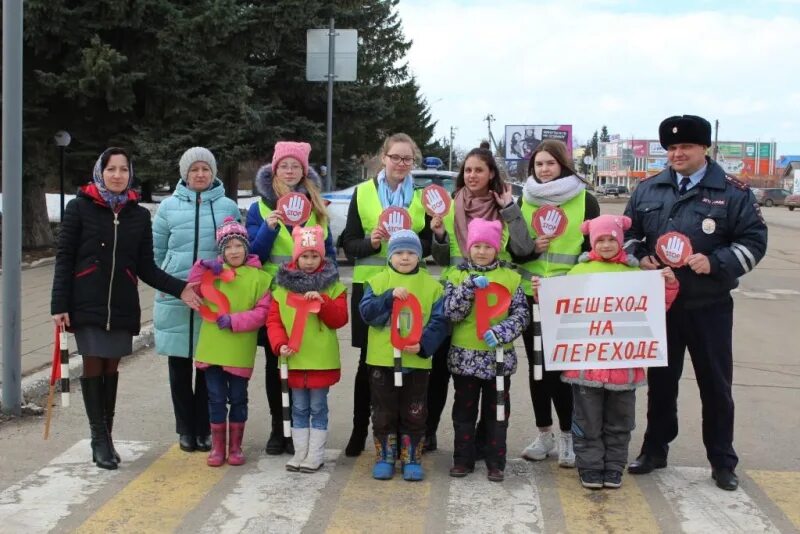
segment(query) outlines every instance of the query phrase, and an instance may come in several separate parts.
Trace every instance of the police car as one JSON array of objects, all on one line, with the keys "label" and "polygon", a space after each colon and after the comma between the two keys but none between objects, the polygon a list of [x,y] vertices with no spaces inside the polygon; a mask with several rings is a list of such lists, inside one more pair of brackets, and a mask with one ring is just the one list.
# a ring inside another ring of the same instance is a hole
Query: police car
[{"label": "police car", "polygon": [[[415,188],[420,189],[432,184],[440,185],[450,193],[454,192],[456,179],[458,173],[441,169],[444,165],[441,159],[436,157],[428,157],[423,159],[423,168],[411,170]],[[334,243],[338,243],[338,237],[345,228],[348,210],[356,185],[339,191],[323,193],[322,197],[331,202],[327,207],[330,218],[330,225]]]}]

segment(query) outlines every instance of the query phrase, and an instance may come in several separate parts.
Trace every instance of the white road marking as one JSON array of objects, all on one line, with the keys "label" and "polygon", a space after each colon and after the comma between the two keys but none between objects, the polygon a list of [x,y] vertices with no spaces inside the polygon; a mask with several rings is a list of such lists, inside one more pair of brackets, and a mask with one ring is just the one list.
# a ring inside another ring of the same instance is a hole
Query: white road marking
[{"label": "white road marking", "polygon": [[528,533],[544,531],[544,522],[537,484],[532,471],[532,464],[521,459],[507,461],[504,483],[489,482],[486,477],[486,468],[482,464],[476,465],[475,472],[462,479],[449,479],[448,522],[447,532],[471,534],[478,532]]},{"label": "white road marking", "polygon": [[748,298],[767,300],[775,300],[778,298],[774,294],[765,292],[741,291],[740,294]]},{"label": "white road marking", "polygon": [[757,506],[742,488],[731,492],[718,489],[711,477],[709,468],[685,467],[672,467],[655,472],[655,481],[681,523],[681,530],[688,534],[706,534],[710,532],[741,533],[779,533],[779,531],[766,515]]},{"label": "white road marking", "polygon": [[800,295],[800,291],[789,289],[768,289],[767,292],[778,295],[786,295],[793,296]]},{"label": "white road marking", "polygon": [[[29,534],[36,532],[47,532],[55,528],[60,521],[70,515],[72,507],[84,503],[120,471],[99,469],[91,461],[90,440],[85,439],[78,442],[36,473],[32,474],[0,493],[0,524],[5,532],[25,532]],[[132,441],[115,441],[114,444],[122,459],[123,464],[134,461],[150,448],[153,443]]]},{"label": "white road marking", "polygon": [[283,533],[300,532],[308,520],[321,493],[328,481],[341,451],[327,449],[324,466],[317,472],[310,474],[286,471],[285,466],[288,456],[272,456],[261,458],[254,469],[241,476],[235,488],[228,494],[203,527],[201,533],[279,532]]}]

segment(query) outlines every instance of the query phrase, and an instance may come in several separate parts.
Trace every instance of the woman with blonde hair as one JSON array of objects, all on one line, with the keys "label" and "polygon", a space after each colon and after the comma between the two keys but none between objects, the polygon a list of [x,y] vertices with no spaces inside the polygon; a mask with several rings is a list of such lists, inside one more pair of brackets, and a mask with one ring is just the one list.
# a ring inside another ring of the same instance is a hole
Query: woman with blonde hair
[{"label": "woman with blonde hair", "polygon": [[430,217],[426,215],[421,199],[421,190],[414,190],[414,181],[411,172],[415,162],[420,160],[420,152],[415,142],[405,133],[396,133],[386,138],[381,149],[383,168],[376,177],[367,180],[356,187],[349,206],[346,225],[342,233],[342,245],[347,256],[355,259],[351,297],[351,318],[352,346],[360,348],[360,358],[354,389],[353,429],[345,451],[347,456],[359,456],[364,449],[368,431],[371,409],[369,380],[366,362],[368,326],[362,318],[358,307],[364,292],[364,283],[387,266],[387,244],[389,237],[388,231],[378,223],[381,213],[389,207],[398,207],[408,209],[412,222],[411,230],[419,236],[422,246],[421,264],[429,254],[431,241]]},{"label": "woman with blonde hair", "polygon": [[[285,214],[277,206],[278,199],[287,193],[296,192],[304,194],[312,204],[311,216],[302,226],[321,226],[324,230],[325,256],[335,265],[336,253],[329,227],[329,218],[324,201],[321,196],[321,178],[309,165],[310,143],[289,141],[276,143],[271,164],[263,165],[256,173],[255,184],[261,198],[249,207],[246,223],[251,252],[258,255],[264,270],[275,277],[281,264],[291,260],[294,243],[292,236],[293,226],[286,224]],[[264,346],[266,358],[266,392],[272,422],[270,435],[265,446],[266,454],[277,455],[287,452],[294,455],[294,448],[291,439],[283,437],[281,393],[278,360],[271,352],[264,327],[259,332],[259,345]]]}]

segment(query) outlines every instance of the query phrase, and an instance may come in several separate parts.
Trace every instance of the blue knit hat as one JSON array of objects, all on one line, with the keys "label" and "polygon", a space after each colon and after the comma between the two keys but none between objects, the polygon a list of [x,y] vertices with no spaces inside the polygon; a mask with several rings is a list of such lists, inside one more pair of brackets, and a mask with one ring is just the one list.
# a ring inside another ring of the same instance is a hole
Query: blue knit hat
[{"label": "blue knit hat", "polygon": [[415,253],[421,260],[422,256],[422,247],[418,235],[412,231],[403,229],[395,232],[391,236],[388,243],[388,252],[387,257],[390,258],[395,253],[403,251],[409,251]]}]

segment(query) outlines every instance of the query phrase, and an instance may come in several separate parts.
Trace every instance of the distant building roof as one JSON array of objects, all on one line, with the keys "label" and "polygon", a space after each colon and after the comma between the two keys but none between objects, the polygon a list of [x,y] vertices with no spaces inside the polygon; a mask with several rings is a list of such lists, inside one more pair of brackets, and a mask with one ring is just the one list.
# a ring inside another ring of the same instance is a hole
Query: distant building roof
[{"label": "distant building roof", "polygon": [[789,163],[800,162],[800,155],[790,155],[788,156],[781,156],[777,162],[777,166],[782,168],[786,167]]},{"label": "distant building roof", "polygon": [[794,156],[798,159],[795,161],[791,161],[787,162],[787,164],[783,169],[781,176],[783,178],[790,177],[788,176],[793,176],[793,170],[800,170],[800,156]]}]

